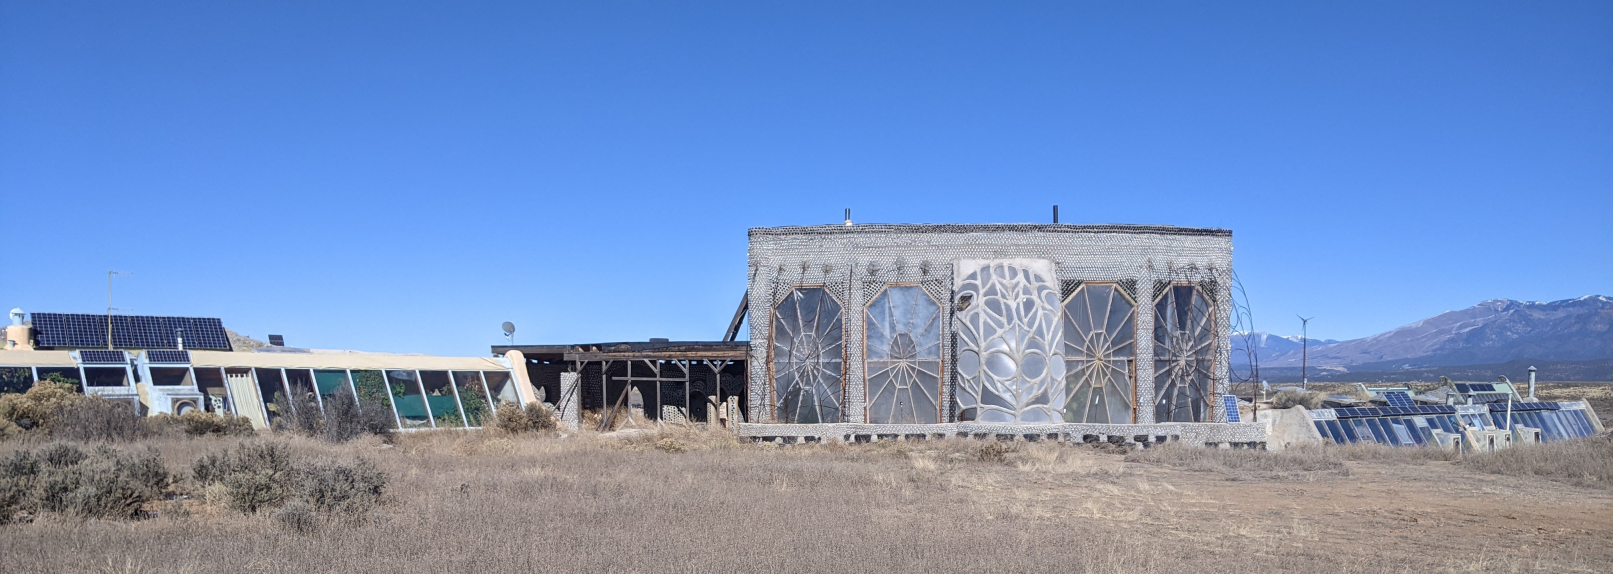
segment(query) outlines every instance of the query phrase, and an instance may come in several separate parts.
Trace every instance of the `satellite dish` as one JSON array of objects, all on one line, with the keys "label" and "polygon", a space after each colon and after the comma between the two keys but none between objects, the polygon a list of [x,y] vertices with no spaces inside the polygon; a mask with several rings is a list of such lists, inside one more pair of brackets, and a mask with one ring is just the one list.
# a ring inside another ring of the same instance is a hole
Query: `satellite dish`
[{"label": "satellite dish", "polygon": [[503,332],[508,336],[513,334],[515,331],[515,325],[511,322],[506,321],[502,325]]}]

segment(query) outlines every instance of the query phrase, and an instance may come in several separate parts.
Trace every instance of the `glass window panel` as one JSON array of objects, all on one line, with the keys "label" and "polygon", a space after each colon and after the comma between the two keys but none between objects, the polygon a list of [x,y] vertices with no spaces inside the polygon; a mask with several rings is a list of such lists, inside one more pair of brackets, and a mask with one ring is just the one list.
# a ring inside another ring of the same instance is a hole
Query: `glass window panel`
[{"label": "glass window panel", "polygon": [[293,400],[291,404],[293,409],[311,409],[318,412],[321,403],[315,396],[315,385],[312,371],[307,369],[285,369],[286,381]]},{"label": "glass window panel", "polygon": [[255,428],[263,429],[268,427],[264,405],[259,396],[259,390],[253,375],[253,370],[248,368],[229,368],[224,370],[225,381],[228,389],[231,405],[237,415],[248,417],[252,422]]},{"label": "glass window panel", "polygon": [[190,369],[181,367],[150,367],[149,370],[152,380],[152,385],[165,386],[188,386],[192,384],[190,373]]},{"label": "glass window panel", "polygon": [[1217,345],[1212,305],[1201,288],[1195,285],[1176,285],[1164,289],[1155,304],[1154,344],[1155,362],[1155,413],[1157,422],[1203,422],[1211,420],[1211,398],[1213,394],[1213,371]]},{"label": "glass window panel", "polygon": [[193,372],[197,388],[204,395],[202,408],[208,412],[218,414],[233,414],[233,410],[222,369],[214,367],[194,367]]},{"label": "glass window panel", "polygon": [[481,373],[476,371],[455,371],[452,375],[464,412],[466,421],[469,426],[476,427],[483,426],[491,413],[491,402],[484,387]]},{"label": "glass window panel", "polygon": [[259,395],[264,404],[264,408],[268,415],[268,423],[272,426],[281,416],[289,414],[281,412],[285,405],[289,405],[289,399],[286,395],[281,369],[269,368],[253,368]]},{"label": "glass window panel", "polygon": [[390,387],[381,371],[364,370],[352,371],[353,381],[358,398],[359,407],[363,412],[372,409],[379,409],[392,414],[391,399],[392,395]]},{"label": "glass window panel", "polygon": [[420,383],[415,371],[389,370],[385,372],[394,406],[403,429],[422,428],[430,428],[432,423]]},{"label": "glass window panel", "polygon": [[1135,305],[1114,285],[1083,284],[1074,291],[1063,306],[1063,332],[1066,386],[1070,395],[1064,407],[1064,421],[1071,422],[1128,424],[1134,422],[1135,374]]},{"label": "glass window panel", "polygon": [[327,400],[339,393],[351,393],[350,384],[346,370],[315,370],[314,376],[317,392]]},{"label": "glass window panel", "polygon": [[1360,441],[1355,432],[1353,421],[1347,419],[1342,421],[1341,422],[1341,430],[1346,440],[1352,443]]},{"label": "glass window panel", "polygon": [[122,367],[84,367],[84,372],[88,387],[123,387],[128,386],[128,376],[126,368]]},{"label": "glass window panel", "polygon": [[1048,423],[1064,421],[1064,407],[1069,401],[1059,291],[1050,262],[983,261],[975,268],[964,268],[956,290],[958,307],[956,324],[959,421]]},{"label": "glass window panel", "polygon": [[510,373],[506,371],[482,371],[484,378],[495,405],[500,405],[505,403],[520,404],[519,396],[516,390]]},{"label": "glass window panel", "polygon": [[37,372],[40,380],[45,380],[68,384],[72,385],[78,391],[82,392],[81,377],[79,370],[75,367],[38,367]]},{"label": "glass window panel", "polygon": [[1377,443],[1384,444],[1391,444],[1387,438],[1383,429],[1377,419],[1369,418],[1365,420],[1365,424]]},{"label": "glass window panel", "polygon": [[842,307],[824,288],[798,288],[791,291],[774,308],[771,334],[774,404],[777,420],[788,423],[821,423],[842,421],[841,404],[843,396],[844,351],[842,328]]},{"label": "glass window panel", "polygon": [[940,422],[939,402],[942,367],[940,344],[941,307],[918,286],[893,286],[887,288],[874,298],[865,311],[865,371],[867,375],[868,422],[876,424],[931,424]]},{"label": "glass window panel", "polygon": [[1336,420],[1332,421],[1326,421],[1326,425],[1329,438],[1336,444],[1346,444],[1347,441],[1340,426]]},{"label": "glass window panel", "polygon": [[448,371],[420,371],[421,382],[423,386],[427,403],[436,426],[440,428],[461,428],[465,426],[464,418],[460,411],[455,387],[452,383]]},{"label": "glass window panel", "polygon": [[23,393],[33,386],[33,373],[30,367],[0,367],[0,393]]}]

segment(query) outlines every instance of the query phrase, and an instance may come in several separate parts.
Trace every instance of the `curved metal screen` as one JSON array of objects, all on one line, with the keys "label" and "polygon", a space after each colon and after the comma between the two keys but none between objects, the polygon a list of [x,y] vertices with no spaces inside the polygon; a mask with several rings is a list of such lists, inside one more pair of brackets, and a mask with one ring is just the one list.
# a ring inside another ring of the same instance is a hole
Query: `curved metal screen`
[{"label": "curved metal screen", "polygon": [[[959,380],[958,391],[959,421],[1054,423],[1063,419],[1061,411],[1065,402],[1064,371],[1059,320],[1059,289],[1053,279],[1052,262],[1025,260],[960,262],[961,279],[958,283],[958,366]],[[976,268],[963,267],[972,263]]]}]

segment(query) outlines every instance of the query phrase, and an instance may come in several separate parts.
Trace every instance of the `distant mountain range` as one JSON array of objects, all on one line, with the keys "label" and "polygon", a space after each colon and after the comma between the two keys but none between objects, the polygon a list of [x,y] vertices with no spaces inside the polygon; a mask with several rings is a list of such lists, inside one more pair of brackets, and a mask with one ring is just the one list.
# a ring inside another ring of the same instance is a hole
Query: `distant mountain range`
[{"label": "distant mountain range", "polygon": [[[1542,380],[1613,380],[1613,297],[1588,296],[1575,299],[1551,302],[1524,302],[1502,299],[1485,301],[1466,309],[1447,312],[1373,336],[1345,341],[1309,340],[1308,358],[1311,380],[1420,380],[1468,372],[1475,376],[1528,368],[1522,362],[1537,361]],[[1299,338],[1256,333],[1248,337],[1234,334],[1232,358],[1235,370],[1248,364],[1245,341],[1257,351],[1263,379],[1275,381],[1298,378],[1302,352]],[[1544,372],[1549,363],[1558,373]]]}]

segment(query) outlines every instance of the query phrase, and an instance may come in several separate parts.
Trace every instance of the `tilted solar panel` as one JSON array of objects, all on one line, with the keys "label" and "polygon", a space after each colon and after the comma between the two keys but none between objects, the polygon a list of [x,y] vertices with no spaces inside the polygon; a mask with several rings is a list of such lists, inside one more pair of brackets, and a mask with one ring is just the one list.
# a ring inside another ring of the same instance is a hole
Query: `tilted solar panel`
[{"label": "tilted solar panel", "polygon": [[1237,397],[1233,395],[1223,395],[1223,403],[1227,416],[1227,422],[1232,423],[1241,422],[1241,418],[1237,404]]},{"label": "tilted solar panel", "polygon": [[1403,407],[1410,407],[1415,406],[1407,393],[1400,391],[1388,391],[1382,395],[1390,406]]},{"label": "tilted solar panel", "polygon": [[146,360],[151,363],[174,364],[190,364],[190,356],[188,351],[180,350],[148,350],[146,353]]},{"label": "tilted solar panel", "polygon": [[181,336],[186,349],[231,350],[227,334],[219,318],[111,315],[79,314],[49,313],[32,313],[32,319],[37,345],[46,348],[107,348],[109,325],[113,347],[132,349],[178,349]]},{"label": "tilted solar panel", "polygon": [[126,356],[123,351],[111,350],[82,350],[78,352],[82,363],[107,364],[122,364],[126,362]]}]

